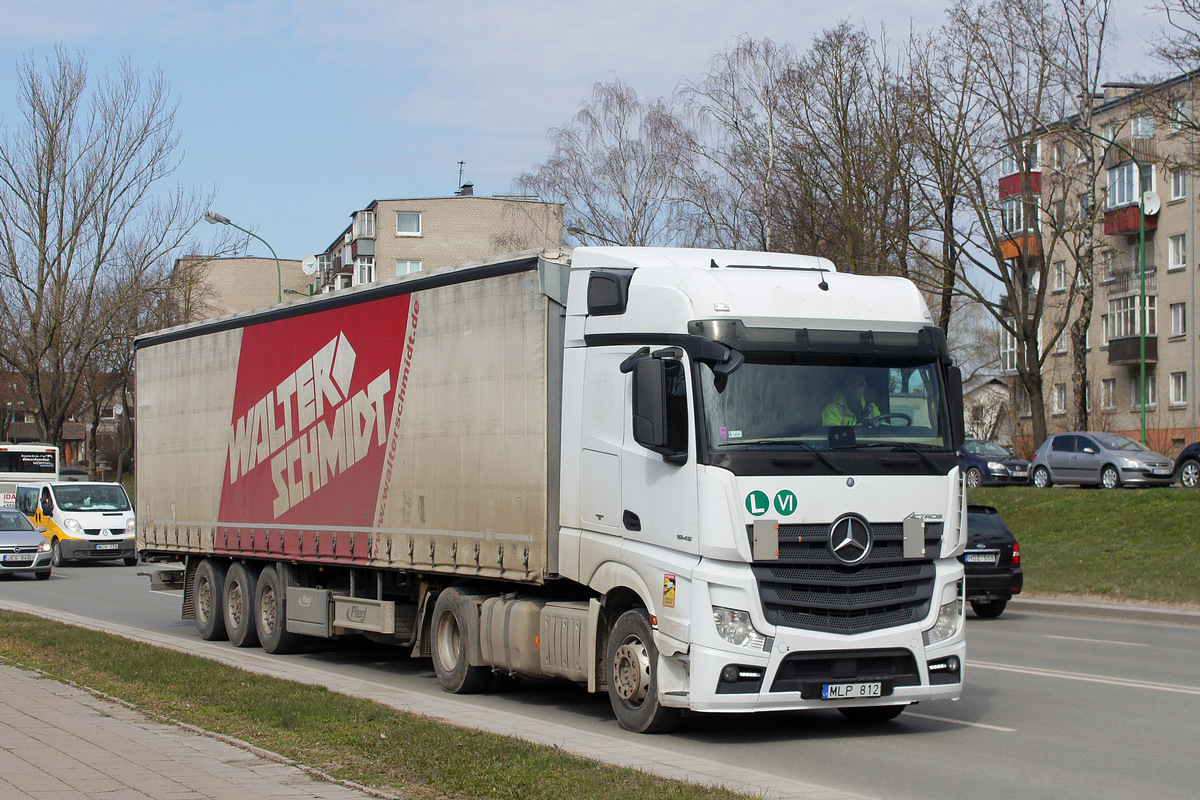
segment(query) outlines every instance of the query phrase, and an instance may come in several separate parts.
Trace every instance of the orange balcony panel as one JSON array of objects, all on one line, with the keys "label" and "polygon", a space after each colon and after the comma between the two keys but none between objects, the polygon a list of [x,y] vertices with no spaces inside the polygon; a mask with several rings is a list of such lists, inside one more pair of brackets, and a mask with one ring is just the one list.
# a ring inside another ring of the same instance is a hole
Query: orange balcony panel
[{"label": "orange balcony panel", "polygon": [[[1104,222],[1104,235],[1138,234],[1140,228],[1139,223],[1140,209],[1138,205],[1129,205],[1106,212]],[[1145,216],[1145,230],[1148,232],[1157,229],[1158,214]]]},{"label": "orange balcony panel", "polygon": [[1037,238],[1031,235],[1025,236],[1018,236],[1002,242],[1000,246],[1002,255],[1005,260],[1017,258],[1023,254],[1035,256],[1040,255],[1040,250]]},{"label": "orange balcony panel", "polygon": [[1022,182],[1024,178],[1028,177],[1031,193],[1036,195],[1041,193],[1041,172],[1031,172],[1029,173],[1019,173],[1003,177],[999,181],[999,199],[1004,199],[1022,194]]}]

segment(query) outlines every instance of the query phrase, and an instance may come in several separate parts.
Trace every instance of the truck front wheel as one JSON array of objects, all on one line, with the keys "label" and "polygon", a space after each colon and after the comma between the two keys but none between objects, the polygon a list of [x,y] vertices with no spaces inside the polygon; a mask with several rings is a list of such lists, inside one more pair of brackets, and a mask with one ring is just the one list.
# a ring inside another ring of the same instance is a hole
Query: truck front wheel
[{"label": "truck front wheel", "polygon": [[197,568],[193,580],[193,605],[196,628],[202,639],[210,641],[225,640],[227,636],[222,609],[226,568],[224,564],[210,559],[204,559]]},{"label": "truck front wheel", "polygon": [[610,632],[607,651],[608,678],[607,683],[610,702],[616,717],[621,726],[633,732],[650,733],[666,732],[676,727],[682,714],[679,709],[662,706],[658,698],[657,665],[658,653],[648,615],[643,609],[634,609],[621,614]]},{"label": "truck front wheel", "polygon": [[439,682],[446,691],[458,694],[477,693],[485,688],[491,676],[491,669],[483,666],[473,666],[469,664],[468,644],[472,637],[478,638],[479,616],[475,596],[468,594],[462,587],[452,586],[443,590],[437,597],[431,625],[433,666]]},{"label": "truck front wheel", "polygon": [[259,640],[254,612],[254,601],[257,590],[257,570],[240,563],[235,563],[229,568],[225,581],[225,601],[223,605],[225,626],[231,643],[238,647],[252,647],[259,645]]}]

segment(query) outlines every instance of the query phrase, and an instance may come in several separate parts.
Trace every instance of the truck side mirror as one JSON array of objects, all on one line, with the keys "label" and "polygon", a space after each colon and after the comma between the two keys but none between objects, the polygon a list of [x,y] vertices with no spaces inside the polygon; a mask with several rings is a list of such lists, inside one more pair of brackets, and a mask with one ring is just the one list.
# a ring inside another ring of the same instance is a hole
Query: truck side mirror
[{"label": "truck side mirror", "polygon": [[684,429],[684,448],[680,451],[680,442],[672,440],[672,421],[670,402],[671,397],[668,385],[668,364],[681,371],[680,362],[668,362],[660,358],[643,358],[635,363],[632,370],[632,417],[633,437],[638,444],[662,455],[668,463],[681,464],[686,462],[686,416],[683,421]]},{"label": "truck side mirror", "polygon": [[955,448],[961,447],[965,439],[965,426],[963,392],[961,370],[956,366],[949,366],[947,370],[947,392],[949,399],[949,409],[952,443]]}]

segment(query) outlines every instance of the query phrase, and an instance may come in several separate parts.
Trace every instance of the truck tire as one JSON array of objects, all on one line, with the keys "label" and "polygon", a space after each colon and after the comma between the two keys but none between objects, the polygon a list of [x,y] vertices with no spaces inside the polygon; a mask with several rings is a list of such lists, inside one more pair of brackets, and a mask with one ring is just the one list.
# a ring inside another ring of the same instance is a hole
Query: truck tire
[{"label": "truck tire", "polygon": [[617,720],[625,729],[640,733],[656,733],[670,731],[678,725],[681,714],[680,709],[662,706],[658,697],[657,667],[658,653],[648,615],[644,609],[632,609],[622,614],[613,626],[609,636],[606,662],[608,670],[607,684],[610,702]]},{"label": "truck tire", "polygon": [[225,578],[227,569],[225,564],[211,559],[204,559],[197,568],[193,580],[194,617],[197,630],[202,639],[210,641],[226,640],[227,635],[222,608]]},{"label": "truck tire", "polygon": [[257,569],[240,563],[231,564],[225,579],[224,600],[222,607],[224,614],[224,621],[230,642],[237,647],[253,647],[258,645],[259,641],[254,611],[254,600],[257,588]]},{"label": "truck tire", "polygon": [[992,600],[970,600],[972,609],[978,618],[989,619],[994,619],[999,617],[1003,612],[1007,604],[1007,599],[994,599]]},{"label": "truck tire", "polygon": [[477,693],[485,688],[491,676],[489,667],[469,665],[468,645],[472,638],[478,640],[479,614],[476,596],[469,594],[461,587],[452,586],[443,590],[437,597],[431,622],[432,652],[433,665],[439,682],[446,691],[457,694]]},{"label": "truck tire", "polygon": [[303,644],[303,635],[286,630],[286,587],[278,568],[269,564],[259,573],[254,605],[258,636],[264,650],[271,654],[286,654],[296,652]]}]

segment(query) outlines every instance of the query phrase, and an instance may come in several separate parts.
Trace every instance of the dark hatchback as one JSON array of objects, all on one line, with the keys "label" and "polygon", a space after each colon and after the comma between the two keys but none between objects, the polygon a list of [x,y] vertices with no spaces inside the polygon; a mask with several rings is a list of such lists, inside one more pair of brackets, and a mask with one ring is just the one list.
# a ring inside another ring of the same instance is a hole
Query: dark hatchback
[{"label": "dark hatchback", "polygon": [[1020,593],[1023,587],[1023,572],[1020,562],[1020,548],[1013,534],[994,507],[969,503],[967,520],[968,542],[964,553],[960,558],[964,565],[966,577],[966,596],[978,618],[995,618],[1000,616],[1013,596]]},{"label": "dark hatchback", "polygon": [[1175,462],[1174,473],[1183,487],[1193,489],[1200,488],[1200,440],[1187,446],[1177,457]]},{"label": "dark hatchback", "polygon": [[1016,456],[1009,450],[994,442],[978,439],[966,439],[957,451],[958,461],[960,470],[968,487],[992,485],[1027,484],[1029,479],[1029,462]]}]

